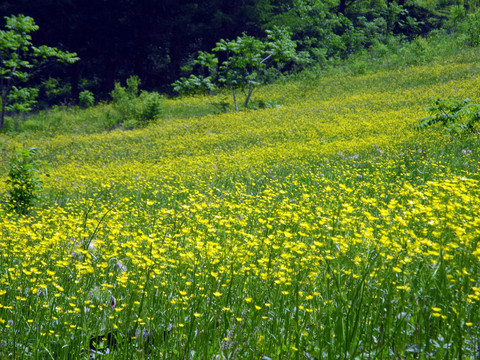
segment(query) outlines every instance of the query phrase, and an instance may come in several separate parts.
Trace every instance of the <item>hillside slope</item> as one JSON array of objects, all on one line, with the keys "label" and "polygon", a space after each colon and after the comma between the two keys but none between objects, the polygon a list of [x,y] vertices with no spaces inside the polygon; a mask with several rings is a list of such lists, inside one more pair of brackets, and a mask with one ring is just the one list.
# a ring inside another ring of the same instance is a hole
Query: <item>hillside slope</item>
[{"label": "hillside slope", "polygon": [[[1,136],[4,155],[14,148],[39,146],[41,157],[52,165],[39,199],[28,214],[0,211],[0,357],[32,356],[87,359],[94,352],[99,358],[244,359],[474,358],[478,355],[480,283],[480,228],[479,139],[449,139],[437,127],[419,133],[414,126],[435,98],[452,97],[477,99],[480,67],[476,56],[455,60],[357,75],[304,76],[300,80],[261,88],[254,96],[281,105],[275,108],[197,117],[165,117],[146,129],[87,134]],[[190,108],[211,98],[167,99],[165,106]]]}]

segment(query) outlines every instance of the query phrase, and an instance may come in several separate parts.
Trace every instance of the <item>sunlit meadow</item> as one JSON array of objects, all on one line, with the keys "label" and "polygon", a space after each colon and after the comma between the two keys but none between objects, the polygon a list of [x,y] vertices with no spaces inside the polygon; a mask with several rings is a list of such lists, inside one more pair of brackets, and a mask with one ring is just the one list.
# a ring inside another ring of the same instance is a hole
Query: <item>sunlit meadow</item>
[{"label": "sunlit meadow", "polygon": [[[40,157],[51,164],[40,201],[28,216],[4,212],[0,220],[0,357],[19,359],[370,359],[477,359],[480,351],[480,230],[479,141],[445,138],[438,128],[419,133],[413,127],[434,99],[452,96],[476,99],[480,83],[477,53],[456,60],[361,75],[302,76],[299,80],[260,89],[255,96],[279,105],[268,109],[202,116],[165,117],[146,129],[92,134],[1,136],[2,160],[5,166],[13,148],[40,147]],[[166,106],[190,109],[212,100],[199,97],[164,101]]]}]

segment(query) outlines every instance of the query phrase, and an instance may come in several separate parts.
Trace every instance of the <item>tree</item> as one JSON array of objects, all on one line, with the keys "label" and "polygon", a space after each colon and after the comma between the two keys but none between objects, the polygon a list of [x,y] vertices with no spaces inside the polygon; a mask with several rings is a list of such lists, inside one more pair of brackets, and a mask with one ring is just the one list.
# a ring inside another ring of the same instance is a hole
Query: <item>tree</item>
[{"label": "tree", "polygon": [[[34,43],[57,47],[65,51],[75,51],[81,59],[66,70],[64,66],[52,66],[35,74],[35,81],[44,82],[53,77],[67,88],[71,85],[71,99],[77,102],[80,91],[87,89],[93,92],[96,99],[107,99],[116,82],[124,82],[130,75],[137,75],[142,81],[142,89],[166,92],[171,91],[170,84],[183,75],[181,68],[190,62],[198,51],[211,51],[218,39],[234,39],[244,31],[251,35],[258,36],[262,32],[261,27],[269,18],[270,4],[273,0],[167,0],[1,0],[0,4],[0,24],[4,17],[13,14],[22,14],[32,17],[40,28],[33,36]],[[40,89],[38,101],[50,99],[42,99],[43,93]]]},{"label": "tree", "polygon": [[35,31],[39,28],[35,23],[33,18],[23,15],[13,16],[5,17],[6,21],[6,30],[0,30],[0,98],[1,102],[0,125],[0,129],[4,127],[4,120],[6,111],[29,111],[36,100],[38,93],[37,89],[30,87],[21,87],[20,84],[27,82],[33,71],[37,68],[49,58],[55,58],[59,61],[65,63],[73,63],[78,60],[75,53],[64,52],[57,49],[43,45],[39,47],[33,46],[30,33]]},{"label": "tree", "polygon": [[193,65],[200,65],[208,71],[208,76],[202,75],[192,75],[188,78],[182,78],[173,84],[174,90],[180,93],[190,93],[198,91],[208,91],[213,90],[218,86],[224,86],[231,90],[236,111],[238,108],[236,90],[242,90],[246,96],[244,106],[247,108],[253,92],[255,88],[266,81],[264,69],[272,62],[277,64],[283,61],[293,60],[296,54],[295,50],[296,44],[290,38],[291,34],[284,28],[276,28],[267,31],[267,38],[263,40],[244,34],[235,40],[220,40],[212,51],[216,53],[224,53],[226,59],[222,62],[214,55],[202,51]]}]

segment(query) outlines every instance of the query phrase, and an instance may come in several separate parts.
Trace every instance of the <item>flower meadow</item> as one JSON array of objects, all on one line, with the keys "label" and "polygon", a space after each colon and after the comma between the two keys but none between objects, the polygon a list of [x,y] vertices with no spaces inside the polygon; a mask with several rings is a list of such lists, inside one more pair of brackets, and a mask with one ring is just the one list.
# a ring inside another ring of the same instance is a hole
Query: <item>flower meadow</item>
[{"label": "flower meadow", "polygon": [[[281,104],[274,108],[196,117],[164,118],[146,129],[93,134],[1,136],[4,165],[13,148],[38,146],[41,158],[51,164],[38,204],[26,216],[4,211],[0,219],[0,358],[26,359],[477,359],[480,349],[480,210],[479,143],[477,139],[448,139],[437,128],[421,133],[413,128],[433,99],[446,96],[473,97],[478,93],[480,68],[476,57],[360,75],[309,76],[260,89],[256,96]],[[167,106],[190,108],[209,100],[203,97],[166,100]]]}]

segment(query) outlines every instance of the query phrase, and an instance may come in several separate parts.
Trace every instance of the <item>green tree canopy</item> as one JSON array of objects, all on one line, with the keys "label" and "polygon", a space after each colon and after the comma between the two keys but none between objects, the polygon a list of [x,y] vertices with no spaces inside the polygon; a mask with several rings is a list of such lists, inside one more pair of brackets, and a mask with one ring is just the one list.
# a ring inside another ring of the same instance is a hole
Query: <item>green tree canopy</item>
[{"label": "green tree canopy", "polygon": [[59,61],[66,63],[72,63],[78,60],[75,53],[64,52],[57,49],[43,45],[36,48],[32,43],[32,39],[30,33],[35,31],[39,28],[35,23],[33,18],[22,15],[6,17],[6,23],[5,30],[0,30],[0,98],[1,102],[0,125],[0,129],[4,127],[4,120],[6,111],[29,111],[36,100],[38,94],[38,90],[34,88],[22,87],[21,84],[26,82],[31,74],[41,63],[49,58],[55,58]]},{"label": "green tree canopy", "polygon": [[[188,79],[184,77],[173,83],[174,90],[180,93],[192,93],[200,91],[210,91],[215,89],[219,86],[224,86],[232,92],[235,107],[238,111],[236,92],[237,88],[246,93],[245,106],[247,108],[254,89],[265,81],[264,71],[269,63],[277,64],[286,61],[293,60],[296,56],[296,43],[290,39],[291,33],[285,28],[275,27],[271,30],[267,30],[267,37],[263,40],[243,33],[234,40],[221,39],[212,50],[214,53],[200,52],[194,64],[202,66],[203,74],[197,75],[192,74]],[[220,61],[220,57],[226,60]],[[216,54],[223,55],[217,57]]]}]

